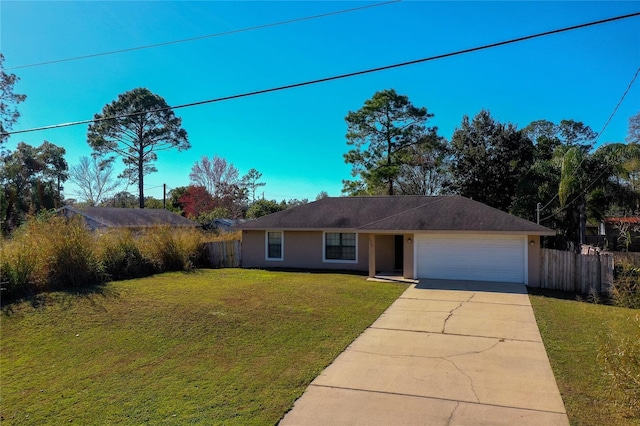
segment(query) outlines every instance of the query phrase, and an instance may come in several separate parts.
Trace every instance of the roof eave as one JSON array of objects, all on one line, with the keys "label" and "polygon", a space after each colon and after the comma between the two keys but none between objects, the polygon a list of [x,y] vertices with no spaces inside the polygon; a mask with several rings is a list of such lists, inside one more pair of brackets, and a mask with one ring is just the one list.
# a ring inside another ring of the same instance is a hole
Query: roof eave
[{"label": "roof eave", "polygon": [[471,229],[463,230],[431,229],[415,229],[411,230],[403,229],[372,229],[350,228],[320,228],[316,227],[310,228],[274,227],[261,227],[251,228],[233,227],[230,229],[245,231],[279,231],[318,232],[349,232],[363,234],[416,234],[425,233],[433,234],[437,233],[458,234],[488,234],[521,235],[555,236],[556,232],[552,230],[475,230]]}]

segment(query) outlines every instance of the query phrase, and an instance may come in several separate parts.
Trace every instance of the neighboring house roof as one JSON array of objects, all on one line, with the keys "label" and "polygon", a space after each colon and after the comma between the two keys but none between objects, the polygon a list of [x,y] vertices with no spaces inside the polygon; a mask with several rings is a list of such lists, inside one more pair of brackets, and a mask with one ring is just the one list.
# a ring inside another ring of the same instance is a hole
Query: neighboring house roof
[{"label": "neighboring house roof", "polygon": [[635,216],[633,217],[609,217],[602,220],[606,224],[614,224],[624,223],[632,225],[640,225],[640,217]]},{"label": "neighboring house roof", "polygon": [[243,222],[245,221],[240,219],[233,220],[235,219],[230,219],[218,218],[220,219],[215,219],[203,225],[205,229],[215,229],[225,231],[230,231],[233,226]]},{"label": "neighboring house roof", "polygon": [[361,231],[459,231],[528,233],[534,235],[556,235],[553,230],[461,196],[381,196],[379,197],[349,197],[327,198],[272,214],[236,226],[237,229],[323,230],[327,229]]},{"label": "neighboring house roof", "polygon": [[65,206],[55,211],[67,217],[79,215],[85,218],[91,229],[106,227],[118,227],[137,228],[159,226],[186,227],[198,227],[198,223],[164,209],[147,209],[125,208],[103,207],[89,207],[78,209],[69,206]]}]

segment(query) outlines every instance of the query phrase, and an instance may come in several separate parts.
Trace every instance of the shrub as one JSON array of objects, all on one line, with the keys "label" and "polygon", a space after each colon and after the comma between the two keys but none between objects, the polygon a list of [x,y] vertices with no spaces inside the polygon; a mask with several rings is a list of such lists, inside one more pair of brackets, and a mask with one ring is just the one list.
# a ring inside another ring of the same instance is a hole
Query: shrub
[{"label": "shrub", "polygon": [[613,303],[617,306],[636,309],[640,309],[640,268],[637,268],[628,263],[622,263],[615,266],[614,273],[614,281],[610,292]]},{"label": "shrub", "polygon": [[605,372],[612,377],[612,391],[619,405],[629,410],[629,415],[640,415],[640,315],[636,315],[634,320],[634,327],[635,331],[630,335],[622,336],[612,333],[607,334],[600,345],[598,358],[604,363]]},{"label": "shrub", "polygon": [[105,274],[111,279],[116,280],[141,277],[153,273],[153,267],[150,261],[142,254],[135,236],[130,230],[117,229],[109,231],[99,236],[98,243],[98,252],[103,265]]}]

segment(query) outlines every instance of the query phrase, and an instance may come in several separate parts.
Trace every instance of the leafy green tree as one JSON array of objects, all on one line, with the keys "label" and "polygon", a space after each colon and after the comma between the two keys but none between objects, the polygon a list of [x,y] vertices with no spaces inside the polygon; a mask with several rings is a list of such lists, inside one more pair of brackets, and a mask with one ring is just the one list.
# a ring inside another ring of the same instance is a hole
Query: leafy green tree
[{"label": "leafy green tree", "polygon": [[251,205],[247,211],[246,217],[251,219],[252,218],[258,218],[263,216],[281,211],[286,209],[286,203],[278,203],[274,200],[259,199]]},{"label": "leafy green tree", "polygon": [[153,163],[157,160],[157,152],[172,149],[182,151],[190,148],[186,132],[181,126],[182,120],[176,116],[164,99],[145,88],[138,88],[119,95],[117,99],[103,108],[102,112],[94,116],[95,121],[88,128],[88,141],[97,156],[113,155],[106,160],[113,161],[117,155],[122,158],[126,168],[120,176],[138,185],[139,208],[144,208],[144,176],[157,170]]},{"label": "leafy green tree", "polygon": [[316,196],[315,200],[317,201],[322,199],[330,197],[326,191],[322,191]]},{"label": "leafy green tree", "polygon": [[180,186],[182,187],[177,187],[173,189],[169,192],[169,196],[167,204],[167,209],[182,214],[183,212],[182,206],[179,200],[186,191],[188,187],[184,186]]},{"label": "leafy green tree", "polygon": [[616,206],[617,210],[616,215],[625,215],[634,213],[640,211],[640,143],[632,142],[627,144],[618,144],[617,153],[620,161],[615,172],[615,178],[618,184],[625,189],[625,193],[618,196]]},{"label": "leafy green tree", "polygon": [[138,197],[132,194],[127,191],[120,191],[111,197],[104,200],[101,204],[101,206],[106,207],[129,208],[134,208],[139,207],[139,202]]},{"label": "leafy green tree", "polygon": [[93,206],[97,205],[104,199],[110,195],[119,185],[118,181],[114,181],[114,172],[113,165],[109,163],[103,164],[101,161],[94,157],[90,159],[85,156],[79,158],[79,163],[71,167],[70,171],[69,180],[78,186],[84,200],[89,206]]},{"label": "leafy green tree", "polygon": [[38,148],[22,142],[19,143],[14,151],[4,157],[0,170],[0,180],[2,184],[2,202],[3,232],[8,233],[23,222],[27,214],[35,214],[43,210],[55,208],[61,206],[63,183],[68,179],[68,166],[64,158],[65,150],[45,140]]},{"label": "leafy green tree", "polygon": [[592,153],[586,152],[583,147],[575,146],[566,146],[562,149],[558,149],[558,154],[561,159],[561,170],[558,194],[560,205],[558,216],[564,220],[564,232],[569,240],[579,243],[586,243],[586,224],[589,217],[599,222],[606,214],[607,210],[615,203],[624,203],[624,186],[615,178],[621,167],[626,146],[622,144],[608,144],[600,147]]},{"label": "leafy green tree", "polygon": [[242,184],[246,187],[248,191],[251,195],[251,202],[254,203],[255,201],[255,194],[257,189],[266,185],[266,182],[259,182],[262,176],[260,172],[254,168],[253,168],[248,171],[246,175],[243,176],[242,180]]},{"label": "leafy green tree", "polygon": [[436,128],[426,128],[426,121],[434,115],[428,113],[426,108],[415,107],[406,96],[397,94],[392,88],[375,93],[371,99],[367,100],[362,108],[357,111],[350,111],[345,118],[348,130],[346,136],[347,144],[355,148],[344,154],[345,162],[352,166],[351,176],[359,178],[353,181],[343,180],[343,193],[357,195],[362,193],[371,194],[386,193],[393,196],[397,189],[397,184],[403,165],[411,163],[410,148],[425,143],[427,138],[436,132]]},{"label": "leafy green tree", "polygon": [[468,197],[504,211],[510,211],[517,195],[517,189],[533,161],[533,144],[525,135],[512,124],[503,124],[495,121],[487,110],[483,110],[470,120],[468,116],[464,116],[461,126],[455,130],[451,141],[452,157],[452,189],[461,195]]},{"label": "leafy green tree", "polygon": [[163,200],[155,198],[151,196],[147,196],[146,198],[145,196],[145,208],[150,209],[162,209],[164,208],[163,204]]},{"label": "leafy green tree", "polygon": [[536,220],[536,211],[538,202],[544,208],[540,215],[547,218],[544,225],[560,230],[570,227],[564,215],[552,215],[548,213],[561,208],[558,197],[558,190],[560,182],[562,162],[562,157],[568,148],[572,146],[578,147],[582,152],[589,152],[596,134],[589,127],[582,123],[571,120],[562,120],[559,125],[544,119],[532,122],[521,131],[534,143],[534,160],[525,177],[518,186],[516,199],[512,209],[513,213],[530,220]]},{"label": "leafy green tree", "polygon": [[297,199],[293,198],[295,199],[291,199],[285,202],[286,206],[286,208],[289,208],[304,205],[309,203],[309,200],[305,198],[306,199]]},{"label": "leafy green tree", "polygon": [[538,202],[543,209],[541,212],[542,224],[555,229],[569,241],[577,243],[585,240],[585,232],[587,217],[597,220],[603,216],[614,200],[622,194],[623,188],[611,179],[617,168],[617,155],[604,146],[591,153],[597,135],[590,127],[574,120],[562,120],[558,125],[544,119],[533,122],[522,130],[535,144],[534,163],[527,173],[524,186],[520,188],[517,202],[521,212],[527,212],[523,216],[531,220]]},{"label": "leafy green tree", "polygon": [[14,93],[14,84],[20,80],[15,74],[7,74],[4,69],[4,55],[0,52],[0,146],[9,138],[6,132],[10,131],[12,127],[17,121],[20,116],[20,114],[16,106],[18,103],[23,102],[27,97],[23,94],[18,94]]},{"label": "leafy green tree", "polygon": [[210,225],[214,220],[219,219],[227,219],[231,217],[232,213],[227,209],[223,207],[217,207],[212,210],[208,212],[199,214],[196,221],[203,225],[205,225],[208,229]]},{"label": "leafy green tree", "polygon": [[449,145],[445,139],[434,134],[430,134],[426,139],[425,143],[415,145],[408,148],[410,162],[401,166],[401,172],[398,178],[398,183],[399,193],[405,195],[439,195],[447,192],[451,184],[451,151]]}]

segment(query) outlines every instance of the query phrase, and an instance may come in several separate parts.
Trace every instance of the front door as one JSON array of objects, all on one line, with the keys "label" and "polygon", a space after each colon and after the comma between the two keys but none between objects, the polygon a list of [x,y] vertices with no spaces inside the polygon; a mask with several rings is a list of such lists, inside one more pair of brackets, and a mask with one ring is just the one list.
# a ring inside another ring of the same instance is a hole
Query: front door
[{"label": "front door", "polygon": [[403,235],[394,235],[394,255],[395,253],[394,262],[394,269],[401,271],[403,270],[404,256],[404,239]]}]

